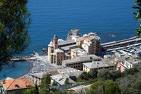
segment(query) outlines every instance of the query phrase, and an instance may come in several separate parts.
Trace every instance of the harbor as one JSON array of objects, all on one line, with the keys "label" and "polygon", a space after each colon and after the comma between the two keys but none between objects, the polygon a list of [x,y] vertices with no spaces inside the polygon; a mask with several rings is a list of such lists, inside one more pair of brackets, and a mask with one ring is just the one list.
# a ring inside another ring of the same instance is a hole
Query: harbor
[{"label": "harbor", "polygon": [[[35,84],[39,86],[41,83],[42,77],[43,79],[45,75],[49,74],[51,78],[51,86],[49,87],[62,91],[71,89],[75,89],[75,87],[84,85],[87,83],[80,83],[73,79],[73,76],[76,80],[77,79],[84,73],[88,73],[90,72],[95,73],[95,71],[103,69],[108,69],[118,71],[122,73],[127,69],[131,69],[136,64],[140,63],[141,51],[141,38],[136,37],[136,36],[126,39],[115,41],[110,42],[102,43],[100,37],[95,33],[91,32],[86,34],[80,35],[80,33],[79,29],[71,29],[68,34],[68,35],[65,41],[64,39],[59,39],[59,37],[55,35],[53,37],[48,45],[48,48],[44,49],[42,53],[44,53],[45,54],[40,54],[37,52],[33,52],[33,53],[29,55],[19,56],[17,55],[12,57],[9,64],[5,65],[0,73],[0,83],[4,83],[2,82],[8,79],[28,79],[32,81]],[[68,79],[71,81],[70,84],[66,84],[66,79]],[[103,56],[98,53],[104,52],[105,51],[104,55]]]},{"label": "harbor", "polygon": [[[55,70],[62,67],[55,64],[51,64],[48,60],[48,56],[47,53],[45,54],[40,55],[36,52],[34,52],[34,53],[30,55],[20,56],[14,56],[11,58],[11,62],[10,65],[5,65],[8,67],[3,67],[5,68],[1,71],[0,75],[1,79],[5,78],[6,77],[11,77],[16,78],[21,76],[26,77],[32,77],[31,75],[39,73],[44,73],[42,74],[48,73],[52,73],[53,71],[57,71]],[[117,41],[108,42],[106,43],[102,43],[101,45],[106,51],[107,52],[111,52],[113,53],[118,52],[122,53],[123,52],[123,54],[127,54],[124,49],[126,49],[128,46],[128,49],[132,48],[136,48],[136,53],[134,53],[134,55],[138,53],[140,49],[139,48],[141,44],[141,38],[139,38],[135,36],[130,38]],[[43,50],[46,52],[47,52],[47,50]],[[130,54],[132,53],[131,51]],[[9,68],[10,70],[7,69]],[[12,72],[14,71],[15,73]],[[123,51],[121,51],[122,49]],[[17,74],[16,72],[17,70]],[[129,54],[129,51],[128,52]],[[19,66],[20,65],[22,66]]]},{"label": "harbor", "polygon": [[[102,45],[100,46],[106,50],[106,51],[110,51],[115,49],[119,49],[130,46],[140,46],[141,44],[141,38],[139,38],[135,36],[136,37],[132,37],[130,38],[117,41],[108,42],[100,44]],[[36,56],[39,56],[38,53],[34,53],[35,55],[20,56],[13,56],[11,59],[11,61],[15,62],[18,61],[28,61],[37,60],[38,57]],[[46,56],[48,55],[46,54],[42,55],[41,56],[41,57]]]}]

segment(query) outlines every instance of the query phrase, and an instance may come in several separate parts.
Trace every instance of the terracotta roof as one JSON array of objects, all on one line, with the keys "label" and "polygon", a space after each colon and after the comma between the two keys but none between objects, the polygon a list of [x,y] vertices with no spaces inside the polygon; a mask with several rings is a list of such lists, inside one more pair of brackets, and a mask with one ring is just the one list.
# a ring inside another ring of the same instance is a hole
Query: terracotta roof
[{"label": "terracotta roof", "polygon": [[27,78],[19,78],[17,79],[7,79],[3,81],[3,87],[5,90],[9,90],[22,89],[29,88],[33,86],[33,84],[32,80],[31,80]]}]

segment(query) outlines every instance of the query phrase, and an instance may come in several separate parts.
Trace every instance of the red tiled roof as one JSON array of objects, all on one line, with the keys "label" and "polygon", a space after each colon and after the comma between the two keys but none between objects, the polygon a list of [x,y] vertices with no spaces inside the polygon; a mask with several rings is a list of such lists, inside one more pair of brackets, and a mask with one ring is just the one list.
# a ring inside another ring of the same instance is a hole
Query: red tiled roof
[{"label": "red tiled roof", "polygon": [[33,81],[27,78],[19,78],[17,79],[8,79],[3,81],[3,87],[5,90],[9,90],[22,89],[29,88],[33,86]]}]

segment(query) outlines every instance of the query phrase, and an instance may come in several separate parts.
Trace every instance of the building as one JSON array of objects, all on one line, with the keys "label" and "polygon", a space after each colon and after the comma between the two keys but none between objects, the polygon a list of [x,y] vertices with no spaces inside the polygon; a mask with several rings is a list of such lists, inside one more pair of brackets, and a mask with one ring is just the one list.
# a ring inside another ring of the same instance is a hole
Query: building
[{"label": "building", "polygon": [[115,61],[117,65],[116,68],[118,70],[122,73],[127,69],[130,69],[134,67],[134,65],[139,63],[139,61],[129,60],[122,59],[120,58],[121,59],[116,59],[116,61]]},{"label": "building", "polygon": [[89,90],[90,89],[92,84],[88,85],[81,85],[69,88],[68,90],[67,88],[67,93],[72,94],[87,94],[87,90]]},{"label": "building", "polygon": [[87,33],[89,34],[85,34],[81,37],[79,38],[78,39],[76,43],[78,47],[82,48],[89,54],[93,54],[98,55],[100,52],[100,47],[101,49],[100,44],[100,37],[96,35],[98,34],[93,33]]},{"label": "building", "polygon": [[59,49],[59,47],[57,46],[59,46],[58,42],[58,38],[55,34],[53,38],[53,39],[48,46],[48,61],[51,63],[58,64],[56,65],[61,65],[62,60],[66,59],[65,58],[65,54],[63,50]]},{"label": "building", "polygon": [[97,61],[101,60],[101,58],[95,55],[85,55],[83,56],[82,56],[70,59],[66,60],[65,59],[62,63],[62,66],[74,68],[79,70],[83,70],[83,63],[85,63],[93,61]]},{"label": "building", "polygon": [[51,85],[52,87],[60,90],[64,90],[65,89],[74,86],[72,85],[76,85],[76,81],[75,83],[76,80],[83,72],[79,70],[73,68],[60,66],[59,70],[58,68],[57,70],[58,74],[52,75],[51,78]]},{"label": "building", "polygon": [[76,39],[80,37],[80,30],[78,29],[71,29],[68,33],[67,40],[75,40],[76,42]]},{"label": "building", "polygon": [[62,65],[62,61],[65,60],[78,57],[80,56],[92,54],[98,55],[100,51],[100,37],[99,37],[94,33],[89,33],[82,36],[80,36],[80,32],[79,29],[72,29],[69,33],[67,37],[67,40],[59,39],[55,34],[51,42],[49,43],[48,48],[48,60],[51,64],[52,63],[59,65]]},{"label": "building", "polygon": [[44,76],[48,74],[45,72],[41,72],[39,73],[33,73],[29,76],[32,78],[34,84],[38,85],[38,87],[41,83],[41,79],[42,81],[43,77],[46,77]]},{"label": "building", "polygon": [[[47,72],[33,73],[29,75],[31,76],[29,76],[35,84],[40,85],[42,78],[46,76],[48,74],[52,76],[53,78],[57,76],[60,77],[61,77],[62,74],[62,78],[75,77],[77,78],[84,72],[73,68],[68,67],[58,66],[59,67],[54,67],[54,70],[50,69],[52,70],[48,70]],[[53,82],[58,80],[57,79],[57,78],[55,78]],[[59,83],[58,84],[59,86]]]},{"label": "building", "polygon": [[86,56],[87,55],[86,51],[80,48],[72,48],[71,51],[71,59],[82,56]]},{"label": "building", "polygon": [[101,69],[114,69],[115,66],[116,65],[111,62],[97,61],[91,61],[93,62],[83,63],[83,71],[88,73],[89,72],[93,73]]},{"label": "building", "polygon": [[74,82],[68,75],[64,75],[59,74],[51,76],[51,86],[63,86],[67,84],[75,84],[75,80]]},{"label": "building", "polygon": [[21,78],[15,79],[11,78],[7,78],[1,83],[2,85],[2,89],[1,87],[2,91],[1,89],[2,93],[0,94],[21,94],[22,91],[28,89],[29,89],[34,86],[33,82],[31,82],[33,81],[28,78]]},{"label": "building", "polygon": [[48,61],[51,63],[58,64],[56,65],[61,65],[61,64],[63,60],[71,58],[70,53],[70,49],[74,47],[76,47],[76,42],[74,38],[72,39],[67,40],[59,39],[58,38],[55,34],[51,42],[49,43],[48,48]]}]

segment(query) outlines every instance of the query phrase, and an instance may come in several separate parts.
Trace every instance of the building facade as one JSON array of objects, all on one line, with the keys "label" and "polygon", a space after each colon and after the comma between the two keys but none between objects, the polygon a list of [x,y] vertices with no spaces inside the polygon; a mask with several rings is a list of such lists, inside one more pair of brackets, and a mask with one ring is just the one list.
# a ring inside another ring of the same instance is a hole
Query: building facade
[{"label": "building facade", "polygon": [[82,36],[80,36],[80,32],[79,29],[72,29],[69,33],[67,37],[67,40],[59,39],[55,34],[51,42],[49,43],[48,48],[48,60],[51,64],[52,63],[59,65],[62,65],[62,61],[65,60],[74,58],[79,57],[85,55],[89,55],[93,54],[98,55],[100,51],[100,37],[99,37],[94,33],[89,33]]},{"label": "building facade", "polygon": [[61,65],[62,60],[66,59],[65,58],[64,51],[58,48],[58,37],[56,36],[54,36],[52,41],[48,46],[48,61],[51,63],[58,64],[56,65]]},{"label": "building facade", "polygon": [[85,55],[83,56],[74,58],[66,60],[65,59],[62,63],[63,66],[68,67],[74,68],[79,70],[83,70],[83,63],[86,63],[94,61],[100,61],[101,59],[101,58],[95,55]]},{"label": "building facade", "polygon": [[93,54],[98,55],[100,51],[100,47],[101,49],[100,44],[100,37],[98,36],[94,33],[87,33],[89,34],[84,34],[82,37],[78,38],[77,43],[76,41],[77,46],[83,49],[88,53],[86,54]]},{"label": "building facade", "polygon": [[112,62],[108,63],[110,62],[98,61],[94,61],[87,63],[83,63],[83,71],[89,73],[89,72],[93,73],[101,69],[114,69],[115,68],[115,64],[111,63]]},{"label": "building facade", "polygon": [[27,90],[33,87],[34,87],[33,81],[31,79],[27,78],[19,78],[15,79],[11,78],[5,78],[7,79],[3,80],[2,84],[1,93],[0,94],[21,94],[22,91]]}]

